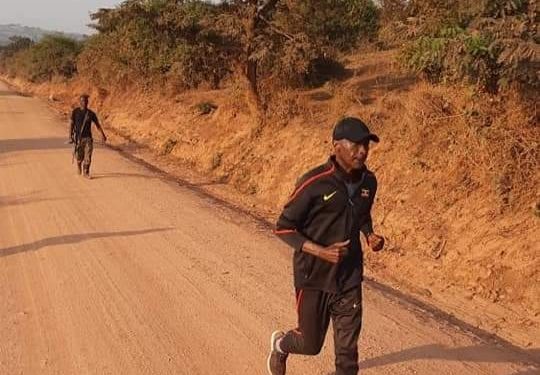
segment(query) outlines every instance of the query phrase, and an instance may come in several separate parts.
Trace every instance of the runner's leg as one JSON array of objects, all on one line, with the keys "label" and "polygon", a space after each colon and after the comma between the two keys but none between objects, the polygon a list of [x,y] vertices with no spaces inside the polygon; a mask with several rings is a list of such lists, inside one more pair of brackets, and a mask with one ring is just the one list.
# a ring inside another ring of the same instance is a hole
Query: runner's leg
[{"label": "runner's leg", "polygon": [[331,302],[331,315],[333,323],[334,334],[336,375],[357,375],[359,370],[358,361],[358,341],[362,323],[362,292],[361,287],[350,290],[335,296]]},{"label": "runner's leg", "polygon": [[280,349],[287,353],[309,355],[317,355],[320,351],[323,345],[330,319],[330,313],[329,306],[330,294],[321,291],[313,290],[297,290],[297,297],[298,328],[287,332],[280,343]]}]

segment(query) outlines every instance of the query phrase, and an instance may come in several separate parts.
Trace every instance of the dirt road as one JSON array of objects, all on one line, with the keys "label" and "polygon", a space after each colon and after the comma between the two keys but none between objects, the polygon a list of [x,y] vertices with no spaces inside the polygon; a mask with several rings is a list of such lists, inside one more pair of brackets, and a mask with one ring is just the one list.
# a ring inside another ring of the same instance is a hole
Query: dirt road
[{"label": "dirt road", "polygon": [[[69,146],[64,144],[66,132],[57,116],[40,100],[16,95],[0,82],[0,374],[229,374],[240,375],[263,374],[269,335],[274,328],[294,327],[295,321],[293,293],[291,286],[290,251],[255,221],[185,187],[176,185],[108,148],[98,147],[95,153],[94,180],[88,181],[76,175]],[[365,321],[361,342],[362,374],[443,374],[527,375],[540,374],[540,369],[530,360],[539,357],[538,350],[520,353],[484,340],[418,310],[408,303],[365,286]],[[330,338],[321,356],[314,358],[293,357],[290,361],[290,374],[328,374],[332,372],[332,342]]]}]

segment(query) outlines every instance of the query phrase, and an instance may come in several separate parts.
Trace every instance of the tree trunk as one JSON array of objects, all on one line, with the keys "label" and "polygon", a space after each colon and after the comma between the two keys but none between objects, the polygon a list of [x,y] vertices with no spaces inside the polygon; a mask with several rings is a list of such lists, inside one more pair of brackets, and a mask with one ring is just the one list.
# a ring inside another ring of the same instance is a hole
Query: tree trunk
[{"label": "tree trunk", "polygon": [[256,0],[250,0],[249,3],[250,8],[249,17],[247,20],[246,32],[248,40],[247,53],[247,58],[245,72],[247,78],[249,82],[249,87],[251,94],[259,105],[258,76],[258,64],[256,60],[252,58],[256,48],[255,41],[260,24],[260,17],[264,17],[264,14],[274,9],[279,0],[268,0],[262,3]]}]

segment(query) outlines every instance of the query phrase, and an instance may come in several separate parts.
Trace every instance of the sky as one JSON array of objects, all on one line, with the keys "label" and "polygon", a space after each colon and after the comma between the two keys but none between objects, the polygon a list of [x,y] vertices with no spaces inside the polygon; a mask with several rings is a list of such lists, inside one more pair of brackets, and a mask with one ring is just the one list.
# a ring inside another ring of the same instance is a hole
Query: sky
[{"label": "sky", "polygon": [[100,8],[110,8],[121,3],[121,0],[0,0],[0,24],[19,24],[24,26],[39,27],[49,30],[87,34],[92,31],[86,25],[91,22],[88,14]]}]

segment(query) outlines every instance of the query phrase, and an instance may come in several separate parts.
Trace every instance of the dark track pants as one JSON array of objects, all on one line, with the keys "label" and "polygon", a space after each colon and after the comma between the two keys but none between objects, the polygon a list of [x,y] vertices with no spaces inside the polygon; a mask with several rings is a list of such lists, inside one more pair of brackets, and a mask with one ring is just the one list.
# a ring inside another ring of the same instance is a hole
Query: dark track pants
[{"label": "dark track pants", "polygon": [[358,375],[358,342],[362,321],[362,295],[361,286],[336,294],[315,290],[297,290],[297,306],[299,322],[299,328],[289,331],[282,340],[280,346],[283,351],[291,354],[318,355],[323,345],[331,318],[334,331],[336,375]]}]

